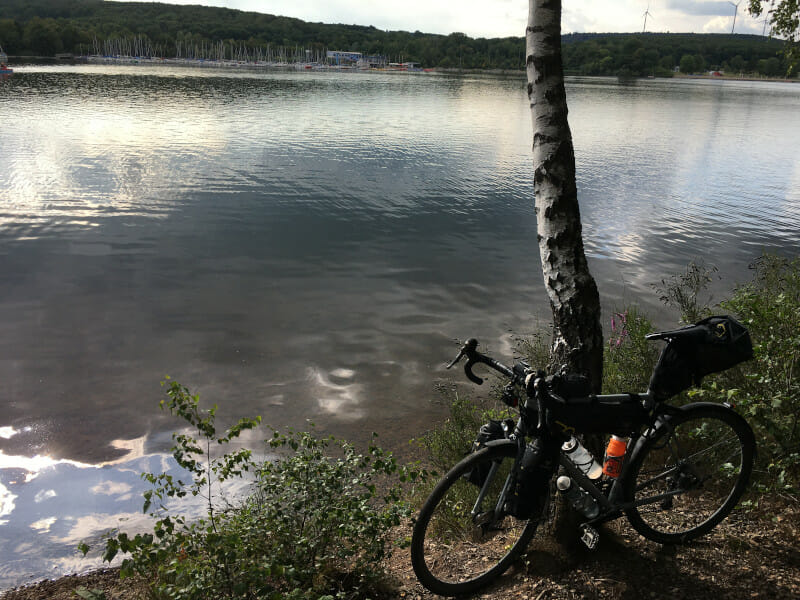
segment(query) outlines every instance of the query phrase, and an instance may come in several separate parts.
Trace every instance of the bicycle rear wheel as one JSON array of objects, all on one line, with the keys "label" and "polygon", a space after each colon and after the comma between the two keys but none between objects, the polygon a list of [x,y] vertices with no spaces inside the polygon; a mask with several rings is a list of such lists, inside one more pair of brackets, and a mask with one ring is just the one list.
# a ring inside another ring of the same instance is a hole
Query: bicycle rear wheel
[{"label": "bicycle rear wheel", "polygon": [[742,495],[751,475],[755,451],[755,442],[752,430],[743,418],[725,406],[705,403],[690,405],[659,427],[652,438],[648,439],[633,458],[627,478],[625,496],[627,502],[646,502],[624,511],[631,525],[644,537],[663,544],[682,543],[706,534],[729,514]]},{"label": "bicycle rear wheel", "polygon": [[535,532],[540,512],[535,511],[530,520],[518,519],[505,513],[501,505],[499,513],[495,512],[503,489],[511,472],[516,455],[516,446],[509,445],[483,449],[467,457],[450,470],[437,485],[423,506],[413,531],[411,547],[412,566],[420,582],[431,591],[440,595],[453,596],[471,593],[486,585],[501,575],[525,549]]}]

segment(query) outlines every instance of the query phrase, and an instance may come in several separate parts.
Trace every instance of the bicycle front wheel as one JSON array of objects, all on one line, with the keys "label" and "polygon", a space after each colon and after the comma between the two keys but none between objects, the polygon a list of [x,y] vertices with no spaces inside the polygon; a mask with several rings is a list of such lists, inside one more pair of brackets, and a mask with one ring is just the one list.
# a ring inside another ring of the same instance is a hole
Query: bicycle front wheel
[{"label": "bicycle front wheel", "polygon": [[471,593],[486,585],[501,575],[525,549],[535,532],[540,511],[535,510],[530,519],[519,519],[505,513],[501,495],[509,479],[516,456],[516,446],[510,445],[483,449],[467,457],[450,470],[435,488],[423,506],[413,531],[411,547],[412,564],[419,581],[432,592],[449,597]]},{"label": "bicycle front wheel", "polygon": [[632,460],[626,483],[626,501],[640,504],[624,511],[630,523],[644,537],[663,544],[683,543],[706,534],[729,514],[741,497],[750,478],[755,452],[755,439],[751,428],[743,418],[725,406],[713,404],[695,404],[689,406],[660,425],[653,436],[647,440]]}]

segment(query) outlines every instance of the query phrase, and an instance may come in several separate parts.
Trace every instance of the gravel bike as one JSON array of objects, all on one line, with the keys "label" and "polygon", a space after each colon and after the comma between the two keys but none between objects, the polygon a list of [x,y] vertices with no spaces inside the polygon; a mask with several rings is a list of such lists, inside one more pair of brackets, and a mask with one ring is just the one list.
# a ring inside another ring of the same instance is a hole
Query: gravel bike
[{"label": "gravel bike", "polygon": [[[467,378],[478,385],[484,381],[471,370],[476,363],[487,365],[508,380],[501,397],[504,403],[520,412],[517,420],[491,421],[482,427],[470,453],[443,476],[423,505],[414,525],[411,546],[412,565],[420,582],[433,593],[453,597],[474,592],[500,576],[524,552],[539,524],[551,515],[548,509],[554,487],[567,495],[573,507],[581,514],[580,539],[592,549],[600,538],[596,526],[624,515],[639,534],[662,544],[681,544],[708,533],[730,513],[742,495],[752,472],[756,440],[748,423],[728,404],[701,402],[672,407],[665,401],[682,390],[698,384],[704,375],[726,369],[753,356],[748,331],[733,318],[717,315],[681,329],[650,334],[647,339],[666,341],[645,393],[592,395],[588,378],[564,373],[548,376],[521,361],[509,367],[477,351],[478,341],[468,339],[448,369],[466,357],[464,368]],[[614,434],[618,456],[608,456],[602,470],[575,436],[589,433]]]}]

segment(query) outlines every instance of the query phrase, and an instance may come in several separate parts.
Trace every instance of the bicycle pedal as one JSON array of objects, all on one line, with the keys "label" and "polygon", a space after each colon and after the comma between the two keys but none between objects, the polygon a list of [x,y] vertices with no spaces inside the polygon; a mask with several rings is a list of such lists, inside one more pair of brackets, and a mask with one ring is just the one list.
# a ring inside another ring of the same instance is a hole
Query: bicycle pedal
[{"label": "bicycle pedal", "polygon": [[591,526],[587,524],[580,525],[580,539],[588,549],[593,550],[596,548],[600,538],[599,532]]}]

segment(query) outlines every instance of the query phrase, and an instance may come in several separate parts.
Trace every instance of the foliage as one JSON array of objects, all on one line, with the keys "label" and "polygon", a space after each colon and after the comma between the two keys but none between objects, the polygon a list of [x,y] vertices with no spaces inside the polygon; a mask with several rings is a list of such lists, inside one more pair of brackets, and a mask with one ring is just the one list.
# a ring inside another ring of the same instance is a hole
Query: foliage
[{"label": "foliage", "polygon": [[551,361],[549,340],[552,339],[552,323],[547,334],[541,332],[523,337],[518,339],[516,348],[519,354],[523,356],[525,361],[535,369],[547,370],[547,367]]},{"label": "foliage", "polygon": [[[332,439],[318,440],[307,433],[284,435],[276,433],[269,443],[272,448],[292,447],[293,455],[273,463],[264,463],[259,470],[255,493],[246,505],[254,520],[256,536],[248,546],[252,549],[258,549],[274,563],[286,566],[286,576],[298,587],[319,592],[360,593],[374,589],[383,576],[380,565],[385,553],[389,529],[400,524],[401,518],[410,514],[402,500],[400,485],[386,485],[387,478],[398,475],[401,481],[416,480],[420,471],[399,467],[392,455],[372,445],[367,454],[357,454],[352,445]],[[342,455],[335,460],[326,458],[331,443]]]},{"label": "foliage", "polygon": [[748,328],[754,343],[754,359],[726,373],[708,386],[693,394],[697,397],[733,402],[755,429],[759,447],[759,462],[762,468],[760,484],[767,489],[778,490],[797,489],[800,485],[800,258],[787,259],[772,255],[764,255],[754,265],[755,274],[752,281],[737,288],[730,299],[722,303],[723,308],[739,316]]},{"label": "foliage", "polygon": [[653,331],[653,326],[649,319],[634,306],[629,306],[624,311],[614,313],[611,319],[611,333],[608,347],[604,355],[603,392],[609,394],[646,390],[660,350],[652,343],[644,337]]},{"label": "foliage", "polygon": [[[415,61],[427,67],[524,70],[525,42],[523,37],[471,38],[460,32],[443,35],[398,31],[384,31],[370,26],[312,23],[285,17],[213,7],[171,5],[162,3],[106,2],[99,0],[6,0],[0,4],[0,42],[9,54],[49,56],[59,52],[83,54],[96,51],[110,40],[136,54],[148,47],[152,55],[164,57],[217,54],[222,43],[227,57],[233,58],[234,52],[252,55],[258,49],[270,48],[277,53],[293,52],[302,47],[317,56],[326,49],[356,51],[369,55],[383,55],[394,61]],[[709,69],[743,73],[771,74],[788,72],[788,62],[778,57],[781,41],[750,35],[670,34],[579,34],[562,35],[562,54],[565,73],[582,75],[670,76],[687,55],[691,60],[691,73]]]},{"label": "foliage", "polygon": [[[783,38],[786,42],[784,51],[791,70],[796,68],[800,59],[800,2],[796,0],[750,0],[748,8],[752,15],[757,17],[766,12],[766,18],[770,26],[770,34]],[[765,10],[766,5],[770,7]]]},{"label": "foliage", "polygon": [[699,261],[691,261],[684,272],[676,274],[662,280],[660,284],[653,285],[654,290],[658,293],[659,299],[667,305],[678,309],[683,323],[694,323],[709,315],[712,297],[703,298],[703,294],[708,286],[713,280],[713,274],[719,270],[714,266],[706,266],[701,258]]},{"label": "foliage", "polygon": [[452,391],[441,390],[444,396],[450,398],[449,405],[449,418],[431,430],[424,433],[416,442],[426,451],[426,455],[435,469],[448,470],[468,453],[472,443],[480,426],[490,418],[487,409],[476,404],[470,396],[458,393],[454,388]]},{"label": "foliage", "polygon": [[[256,465],[249,450],[241,449],[215,456],[212,448],[228,445],[244,431],[256,427],[261,419],[243,419],[220,435],[216,431],[216,408],[200,410],[198,397],[176,382],[166,382],[169,401],[161,404],[192,426],[200,439],[187,434],[174,434],[173,457],[192,477],[186,483],[165,473],[143,475],[155,488],[145,493],[145,507],[156,519],[152,532],[131,536],[121,531],[107,538],[104,559],[110,562],[120,552],[128,554],[122,564],[122,577],[139,573],[152,582],[153,597],[177,599],[319,598],[327,595],[343,598],[365,597],[382,582],[381,560],[385,554],[389,532],[409,512],[400,499],[400,483],[417,478],[421,471],[399,466],[393,456],[372,444],[366,454],[358,454],[352,445],[332,438],[318,439],[309,433],[273,431],[267,447],[280,458]],[[184,497],[188,494],[204,498],[207,516],[192,521],[164,505],[167,499]],[[249,475],[254,478],[251,495],[235,503],[226,499],[222,483]],[[333,450],[337,458],[328,457]]]},{"label": "foliage", "polygon": [[565,73],[584,75],[620,75],[670,77],[678,66],[683,73],[703,73],[711,70],[737,74],[744,73],[768,75],[761,71],[759,61],[775,58],[785,74],[788,69],[788,62],[776,57],[782,45],[779,41],[753,35],[731,34],[643,34],[571,34],[562,37]]}]

